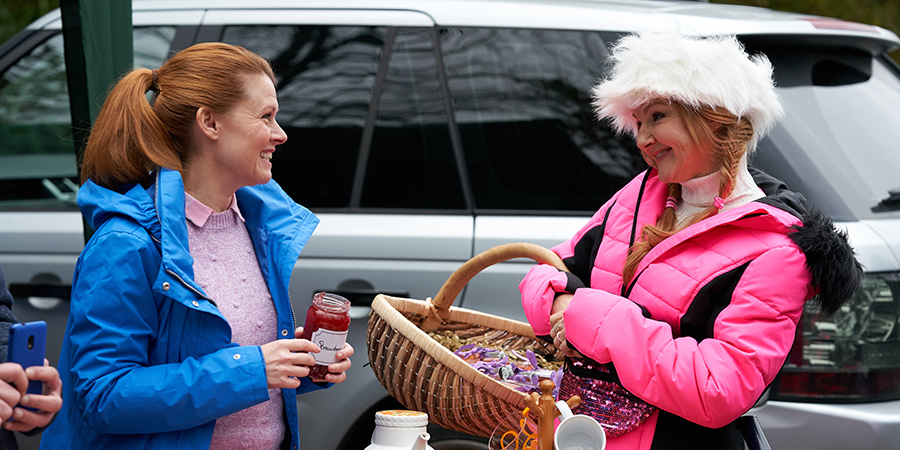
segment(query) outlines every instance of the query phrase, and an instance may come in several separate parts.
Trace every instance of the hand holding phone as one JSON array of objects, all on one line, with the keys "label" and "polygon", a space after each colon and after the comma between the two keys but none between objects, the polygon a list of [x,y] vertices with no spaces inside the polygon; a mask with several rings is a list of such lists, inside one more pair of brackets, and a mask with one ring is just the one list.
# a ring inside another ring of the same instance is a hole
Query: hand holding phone
[{"label": "hand holding phone", "polygon": [[21,400],[22,394],[27,389],[29,381],[22,367],[15,363],[7,362],[5,363],[0,363],[0,423],[7,424],[12,418],[15,412],[15,408]]},{"label": "hand holding phone", "polygon": [[[7,358],[8,362],[14,362],[19,364],[25,369],[32,366],[44,366],[47,325],[44,321],[36,321],[27,323],[13,324],[10,329]],[[27,394],[41,395],[43,390],[42,381],[30,379]]]},{"label": "hand holding phone", "polygon": [[[40,321],[21,324],[15,324],[10,327],[7,358],[7,362],[0,365],[0,370],[10,367],[17,369],[3,379],[18,391],[0,401],[0,417],[5,417],[2,426],[5,430],[25,432],[48,426],[62,406],[62,383],[56,369],[45,364],[46,322]],[[27,387],[25,395],[19,396],[19,389]],[[19,404],[11,405],[18,397]],[[27,403],[21,402],[27,398]]]}]

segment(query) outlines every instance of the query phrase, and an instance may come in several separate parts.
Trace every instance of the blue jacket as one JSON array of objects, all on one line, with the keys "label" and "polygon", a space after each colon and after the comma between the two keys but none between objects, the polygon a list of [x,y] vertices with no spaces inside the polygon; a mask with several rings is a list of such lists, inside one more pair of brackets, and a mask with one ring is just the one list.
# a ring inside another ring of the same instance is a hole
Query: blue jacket
[{"label": "blue jacket", "polygon": [[[231,328],[212,300],[193,279],[193,260],[189,253],[182,178],[178,172],[161,169],[149,190],[133,184],[113,191],[87,181],[78,192],[78,204],[95,232],[79,257],[74,274],[70,313],[59,363],[63,386],[63,408],[54,424],[44,432],[41,448],[113,449],[146,448],[164,449],[209,448],[216,419],[268,400],[264,360],[260,346],[241,346],[231,343]],[[289,279],[295,262],[319,221],[312,213],[294,202],[273,180],[267,184],[237,190],[237,200],[276,308],[279,339],[293,338],[295,325],[288,292]],[[298,449],[299,439],[296,394],[323,387],[304,378],[299,389],[283,389],[286,425],[291,435],[289,448]]]}]

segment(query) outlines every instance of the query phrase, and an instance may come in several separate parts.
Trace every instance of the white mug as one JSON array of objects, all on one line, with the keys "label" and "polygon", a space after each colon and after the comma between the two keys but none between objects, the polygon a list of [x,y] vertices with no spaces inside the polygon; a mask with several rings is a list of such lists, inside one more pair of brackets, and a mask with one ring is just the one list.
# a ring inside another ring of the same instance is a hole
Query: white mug
[{"label": "white mug", "polygon": [[560,412],[561,421],[555,432],[554,439],[554,446],[556,450],[603,450],[606,445],[606,435],[600,423],[590,416],[578,414],[574,416],[568,404],[564,401],[560,401],[556,403],[557,408]]}]

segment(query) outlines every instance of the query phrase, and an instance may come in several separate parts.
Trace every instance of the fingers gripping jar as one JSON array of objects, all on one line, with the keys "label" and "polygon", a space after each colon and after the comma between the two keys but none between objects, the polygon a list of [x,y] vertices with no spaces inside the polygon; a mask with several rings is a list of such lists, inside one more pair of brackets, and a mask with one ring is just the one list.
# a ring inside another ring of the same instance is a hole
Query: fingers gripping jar
[{"label": "fingers gripping jar", "polygon": [[328,372],[327,366],[338,361],[335,354],[344,347],[349,327],[350,319],[349,313],[350,303],[346,298],[335,294],[319,292],[313,296],[312,304],[307,312],[303,333],[300,338],[309,340],[321,348],[321,352],[313,354],[316,360],[316,365],[311,367],[309,377],[318,380],[323,380]]}]

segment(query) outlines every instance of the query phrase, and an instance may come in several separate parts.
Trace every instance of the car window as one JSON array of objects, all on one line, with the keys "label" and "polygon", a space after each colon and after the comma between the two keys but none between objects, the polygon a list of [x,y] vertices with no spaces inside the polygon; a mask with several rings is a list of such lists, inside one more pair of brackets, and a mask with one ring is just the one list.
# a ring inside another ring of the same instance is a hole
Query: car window
[{"label": "car window", "polygon": [[289,139],[278,148],[274,156],[273,177],[295,201],[311,208],[348,208],[365,124],[380,56],[384,44],[386,29],[382,27],[338,26],[229,26],[224,29],[222,41],[240,45],[265,57],[272,63],[278,80],[278,97],[280,110],[277,119]]},{"label": "car window", "polygon": [[[70,108],[65,66],[62,33],[55,33],[0,74],[0,210],[35,210],[76,209],[75,200],[78,184],[74,145],[72,140]],[[138,67],[159,67],[167,56],[175,31],[175,27],[141,27],[134,30],[134,64]]]},{"label": "car window", "polygon": [[789,187],[801,192],[836,220],[856,220],[870,218],[900,217],[900,179],[896,175],[896,167],[900,166],[900,153],[894,151],[895,132],[900,126],[900,72],[895,64],[887,58],[875,58],[867,51],[845,48],[806,46],[769,45],[750,48],[764,52],[773,62],[780,97],[785,108],[785,116],[768,139],[762,142],[753,162],[764,170],[786,182]]},{"label": "car window", "polygon": [[360,204],[361,207],[415,209],[462,209],[466,207],[448,126],[447,108],[439,79],[430,29],[402,29],[396,33],[377,105],[377,113]]},{"label": "car window", "polygon": [[540,212],[595,211],[631,178],[646,167],[631,137],[617,135],[606,125],[597,121],[591,109],[590,89],[603,74],[607,51],[601,33],[545,30],[463,28],[441,30],[441,43],[455,113],[476,205],[479,210]]}]

